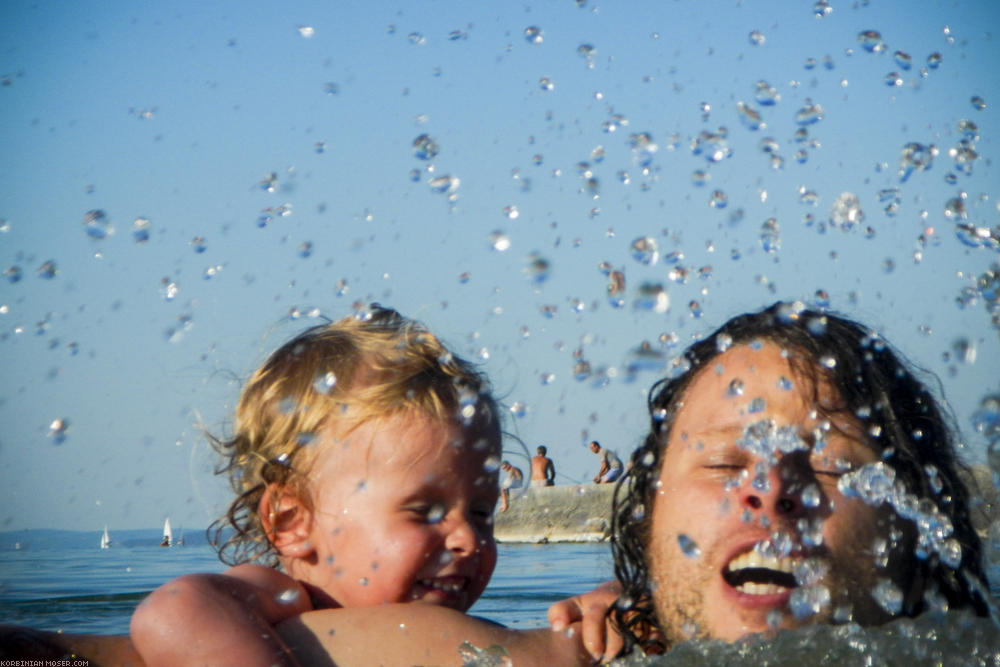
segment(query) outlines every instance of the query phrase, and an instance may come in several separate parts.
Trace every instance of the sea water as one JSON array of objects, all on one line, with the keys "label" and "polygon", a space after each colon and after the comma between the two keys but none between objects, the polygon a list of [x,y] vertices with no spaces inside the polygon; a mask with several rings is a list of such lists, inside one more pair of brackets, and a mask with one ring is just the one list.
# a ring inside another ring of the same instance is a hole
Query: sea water
[{"label": "sea water", "polygon": [[[44,630],[100,634],[127,634],[130,616],[141,600],[155,588],[178,575],[197,572],[220,572],[226,569],[200,535],[189,537],[184,547],[159,548],[159,534],[143,531],[105,550],[99,549],[99,533],[91,535],[43,533],[0,536],[0,623],[24,625]],[[497,568],[486,591],[470,612],[517,629],[547,626],[547,608],[555,602],[589,590],[613,576],[608,544],[556,544],[548,545],[500,544]]]},{"label": "sea water", "polygon": [[[182,573],[222,571],[225,567],[200,536],[194,536],[185,547],[159,548],[156,532],[135,530],[106,551],[98,548],[99,535],[48,533],[0,534],[0,622],[75,633],[125,634],[133,608],[155,587]],[[780,665],[810,663],[836,665],[1000,665],[1000,627],[995,619],[981,619],[957,613],[900,620],[878,628],[860,628],[856,626],[814,626],[768,638],[754,637],[737,643],[691,642],[677,647],[667,655],[649,659],[631,657],[626,664],[681,664]],[[497,568],[487,590],[470,612],[514,628],[546,627],[546,611],[552,603],[588,590],[611,577],[612,563],[608,544],[500,544]],[[1000,569],[995,562],[989,571],[994,599],[1000,592]]]}]

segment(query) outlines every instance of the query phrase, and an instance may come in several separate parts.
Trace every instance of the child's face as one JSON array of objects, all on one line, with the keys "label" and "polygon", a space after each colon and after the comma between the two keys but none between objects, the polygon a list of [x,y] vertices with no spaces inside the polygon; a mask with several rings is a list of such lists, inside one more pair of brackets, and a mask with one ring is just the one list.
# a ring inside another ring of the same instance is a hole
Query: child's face
[{"label": "child's face", "polygon": [[487,458],[500,451],[496,430],[466,429],[410,413],[381,420],[368,421],[344,436],[328,431],[319,445],[322,449],[308,476],[314,507],[310,538],[313,556],[285,564],[290,574],[320,588],[345,607],[420,600],[465,611],[481,596],[497,563],[492,514],[499,494],[494,462],[487,471]]}]

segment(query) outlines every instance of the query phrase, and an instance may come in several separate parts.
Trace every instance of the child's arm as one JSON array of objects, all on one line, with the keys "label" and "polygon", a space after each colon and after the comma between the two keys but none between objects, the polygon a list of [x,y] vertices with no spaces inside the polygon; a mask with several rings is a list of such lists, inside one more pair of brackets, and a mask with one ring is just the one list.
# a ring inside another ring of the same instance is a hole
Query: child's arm
[{"label": "child's arm", "polygon": [[623,641],[607,617],[607,612],[615,602],[621,591],[621,585],[616,581],[608,581],[591,591],[554,604],[548,609],[548,618],[553,631],[560,631],[576,622],[580,622],[580,629],[583,646],[594,659],[608,661],[614,658],[623,645]]},{"label": "child's arm", "polygon": [[130,631],[134,645],[148,665],[212,664],[217,665],[297,665],[287,647],[274,630],[276,623],[312,609],[309,593],[299,582],[275,570],[257,565],[239,565],[222,574],[196,574],[179,577],[158,588],[139,605],[132,617]]},{"label": "child's arm", "polygon": [[358,667],[381,665],[436,665],[442,667],[475,664],[512,664],[518,667],[591,665],[591,659],[582,649],[577,625],[558,633],[548,629],[514,630],[441,606],[418,602],[359,607],[322,610],[306,613],[281,624],[277,630],[302,664],[347,665]]}]

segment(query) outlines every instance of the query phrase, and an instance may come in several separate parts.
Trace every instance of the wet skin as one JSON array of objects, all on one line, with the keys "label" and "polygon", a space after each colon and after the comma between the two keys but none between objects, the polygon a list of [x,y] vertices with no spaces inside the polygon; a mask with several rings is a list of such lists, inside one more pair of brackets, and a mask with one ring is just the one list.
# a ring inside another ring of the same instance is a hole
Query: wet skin
[{"label": "wet skin", "polygon": [[367,422],[346,434],[329,433],[309,473],[309,489],[312,500],[312,521],[298,546],[303,550],[286,562],[289,575],[319,588],[341,607],[366,606],[419,600],[466,611],[483,592],[495,567],[497,552],[492,531],[492,514],[498,495],[497,476],[487,468],[487,459],[499,450],[499,433],[437,422],[418,415],[401,415]]},{"label": "wet skin", "polygon": [[[886,532],[882,512],[839,493],[836,483],[845,472],[877,460],[877,454],[866,444],[859,421],[839,410],[840,397],[833,386],[821,381],[818,387],[795,371],[777,344],[735,345],[701,370],[684,394],[668,439],[652,512],[649,551],[654,583],[654,600],[661,628],[672,643],[697,635],[732,641],[744,635],[849,617],[862,625],[880,622],[887,617],[870,595],[874,583],[889,573],[876,567],[871,548],[878,536]],[[771,428],[770,433],[796,433],[803,449],[771,455],[744,445],[747,426]],[[795,617],[789,605],[807,592],[821,601],[827,592],[830,599],[817,612]],[[757,558],[775,531],[790,545],[774,551],[775,558]],[[742,382],[742,393],[733,389]]]}]

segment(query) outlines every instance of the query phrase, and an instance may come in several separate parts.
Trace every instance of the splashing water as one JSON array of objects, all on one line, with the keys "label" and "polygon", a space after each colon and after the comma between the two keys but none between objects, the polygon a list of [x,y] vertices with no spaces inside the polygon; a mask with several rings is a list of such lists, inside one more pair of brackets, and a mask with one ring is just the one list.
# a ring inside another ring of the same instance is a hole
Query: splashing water
[{"label": "splashing water", "polygon": [[836,199],[831,208],[830,212],[829,221],[831,225],[844,231],[848,231],[863,222],[865,217],[860,205],[858,197],[852,193],[848,192],[844,192]]}]

